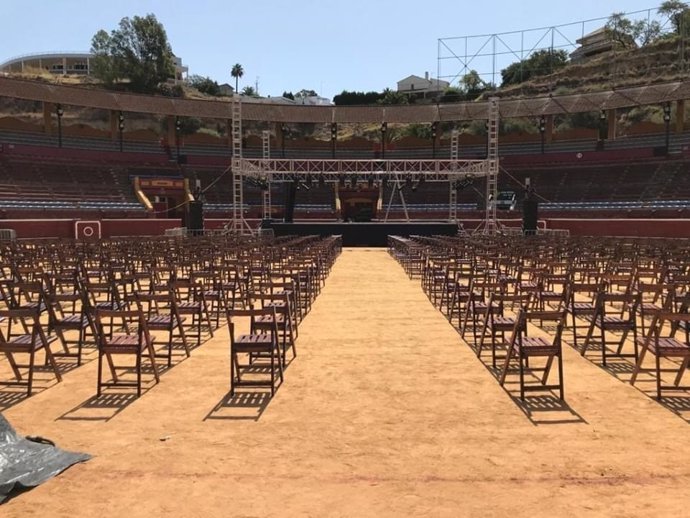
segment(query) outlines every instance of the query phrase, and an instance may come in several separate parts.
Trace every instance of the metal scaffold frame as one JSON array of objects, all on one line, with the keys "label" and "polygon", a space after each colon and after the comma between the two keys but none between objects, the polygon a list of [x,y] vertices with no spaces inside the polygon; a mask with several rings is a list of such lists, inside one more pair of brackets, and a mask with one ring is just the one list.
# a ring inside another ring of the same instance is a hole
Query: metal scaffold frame
[{"label": "metal scaffold frame", "polygon": [[407,221],[409,216],[404,198],[401,191],[405,181],[410,178],[419,182],[446,182],[449,186],[449,220],[457,223],[457,183],[461,177],[468,178],[486,177],[486,208],[485,219],[476,231],[495,234],[499,229],[496,213],[497,181],[499,168],[498,147],[498,132],[500,115],[498,98],[493,97],[489,99],[487,158],[483,160],[459,159],[459,133],[454,129],[451,139],[451,160],[392,160],[372,159],[368,160],[318,159],[275,159],[270,157],[270,131],[262,132],[263,158],[243,158],[242,153],[242,108],[240,95],[234,94],[232,104],[232,150],[233,203],[232,220],[229,226],[233,232],[241,233],[253,231],[243,216],[243,179],[250,178],[260,181],[265,188],[263,195],[263,215],[267,220],[271,215],[271,200],[270,187],[272,183],[301,182],[310,182],[316,177],[320,183],[342,184],[346,179],[357,181],[378,182],[391,181],[394,185],[385,218],[387,219],[395,192],[399,192]]},{"label": "metal scaffold frame", "polygon": [[251,228],[244,218],[243,189],[242,139],[242,103],[240,94],[234,94],[232,100],[232,159],[231,163],[233,187],[233,197],[231,230],[236,233],[244,233],[247,228],[251,233]]},{"label": "metal scaffold frame", "polygon": [[454,174],[449,178],[449,221],[457,224],[457,202],[458,194],[457,187],[458,177],[456,172],[459,156],[459,133],[455,128],[451,134],[451,145],[450,152],[451,168]]},{"label": "metal scaffold frame", "polygon": [[[272,176],[270,172],[264,171],[264,190],[262,194],[262,204],[263,208],[262,213],[264,221],[265,220],[271,219],[272,213],[271,188]],[[262,132],[262,155],[265,160],[270,160],[270,133],[267,129]]]},{"label": "metal scaffold frame", "polygon": [[489,103],[487,131],[488,135],[486,167],[485,216],[484,221],[475,231],[485,234],[496,234],[500,229],[500,224],[497,218],[497,204],[499,163],[498,150],[498,138],[500,117],[498,97],[490,97]]}]

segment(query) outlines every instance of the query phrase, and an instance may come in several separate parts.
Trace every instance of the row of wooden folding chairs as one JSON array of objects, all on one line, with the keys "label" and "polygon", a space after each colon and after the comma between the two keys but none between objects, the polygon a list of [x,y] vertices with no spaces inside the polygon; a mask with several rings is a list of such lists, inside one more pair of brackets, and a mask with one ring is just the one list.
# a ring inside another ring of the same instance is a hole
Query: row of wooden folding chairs
[{"label": "row of wooden folding chairs", "polygon": [[[476,267],[476,256],[470,260],[460,254],[451,254],[442,247],[428,249],[422,275],[422,283],[431,300],[452,319],[457,306],[452,297],[459,297],[465,304],[465,323],[458,323],[464,333],[468,325],[467,315],[472,315],[474,342],[480,355],[488,332],[494,352],[497,332],[505,346],[505,335],[516,322],[515,318],[504,318],[500,307],[512,298],[514,303],[522,299],[521,310],[525,313],[555,309],[563,314],[558,340],[566,326],[565,315],[570,312],[574,346],[578,347],[577,339],[584,329],[584,343],[578,348],[583,355],[595,344],[600,347],[603,365],[612,356],[629,357],[641,362],[638,345],[649,339],[638,334],[638,325],[644,333],[645,323],[671,304],[677,293],[687,293],[687,266],[681,262],[636,257],[634,261],[601,257],[597,260],[561,262],[561,270],[546,272],[543,260],[539,266],[510,268],[519,262],[503,256],[503,271],[495,271],[492,279],[485,274],[498,265],[491,263],[483,267],[484,277],[476,284],[473,277],[463,286],[458,284],[456,275],[449,275],[447,271],[457,269],[465,263]],[[483,295],[476,298],[477,286],[489,289],[489,300]],[[684,345],[680,347],[676,343],[671,353],[683,358]],[[524,305],[524,296],[529,293],[532,298],[531,304]],[[522,274],[531,270],[533,275],[524,280]],[[623,350],[631,344],[632,351]],[[560,289],[554,290],[552,285],[559,285]],[[491,360],[496,365],[495,352]],[[513,291],[508,287],[512,281]],[[661,346],[654,350],[664,350]]]},{"label": "row of wooden folding chairs", "polygon": [[[15,314],[2,320],[7,324],[6,340],[10,354],[17,353],[19,344],[28,344],[26,352],[46,350],[46,362],[54,365],[54,356],[74,356],[81,365],[82,348],[86,337],[89,333],[99,345],[99,365],[104,357],[111,369],[112,379],[116,382],[118,377],[112,359],[112,354],[137,354],[137,392],[141,392],[141,359],[153,346],[150,331],[169,331],[167,353],[153,353],[155,357],[164,356],[171,365],[173,332],[180,336],[187,356],[189,352],[184,325],[189,316],[197,329],[197,344],[201,338],[201,323],[203,318],[211,335],[213,330],[205,297],[211,298],[211,309],[215,314],[215,328],[219,325],[218,315],[223,311],[235,310],[235,301],[228,302],[213,299],[218,293],[216,289],[207,290],[198,278],[186,279],[170,276],[163,282],[148,281],[146,290],[142,289],[139,279],[122,269],[108,268],[105,274],[102,267],[92,271],[82,261],[68,261],[53,277],[40,268],[31,273],[30,268],[2,267],[0,277],[26,275],[32,282],[11,280],[0,281],[0,292],[7,311],[21,311],[21,318]],[[274,286],[297,297],[301,289],[291,281],[279,283],[274,280]],[[286,329],[294,352],[295,320],[298,316],[294,313]],[[79,336],[72,345],[76,346],[76,353],[69,349],[66,333],[71,330],[78,330]],[[64,353],[52,353],[49,345],[58,339],[62,342]],[[136,320],[136,348],[131,335],[125,340]],[[49,315],[45,331],[40,321],[46,311]],[[104,341],[104,335],[118,335],[116,342]],[[113,333],[113,322],[119,322],[122,333]],[[12,324],[24,328],[20,335],[11,329]],[[99,366],[98,394],[103,385]],[[318,269],[315,279],[322,280],[324,275]],[[294,267],[298,272],[306,268],[303,263]],[[24,378],[13,368],[18,382]],[[30,322],[30,311],[36,312],[36,318]],[[100,332],[99,327],[109,327],[109,332]],[[71,311],[64,311],[65,304],[72,306]],[[12,356],[10,363],[20,367]],[[293,256],[299,256],[298,250],[292,249]],[[313,296],[310,292],[305,299],[310,301]],[[158,310],[159,306],[166,308],[161,314]],[[157,367],[154,367],[155,378],[158,379]],[[301,291],[306,291],[312,286],[304,286]],[[29,381],[28,394],[33,389]],[[187,294],[179,299],[181,291]],[[56,369],[56,378],[62,378]],[[29,341],[28,335],[36,336]],[[33,366],[29,375],[33,377]]]},{"label": "row of wooden folding chairs", "polygon": [[[318,294],[342,246],[340,237],[331,237],[314,244],[307,254],[287,260],[283,265],[284,273],[277,282],[271,281],[259,284],[259,290],[249,295],[250,303],[248,308],[227,311],[230,336],[230,391],[233,396],[238,387],[269,387],[273,397],[278,382],[283,382],[288,350],[295,359],[297,354],[295,342],[298,335],[298,326]],[[261,359],[268,362],[269,378],[247,378]],[[248,333],[239,333],[236,326],[237,318],[249,318]],[[245,357],[246,364],[241,363],[241,356]]]}]

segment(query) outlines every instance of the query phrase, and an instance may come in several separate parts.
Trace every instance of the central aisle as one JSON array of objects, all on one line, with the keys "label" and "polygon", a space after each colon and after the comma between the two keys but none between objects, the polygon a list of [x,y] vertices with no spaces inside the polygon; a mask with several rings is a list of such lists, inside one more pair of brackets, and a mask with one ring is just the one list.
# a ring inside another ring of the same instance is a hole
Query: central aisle
[{"label": "central aisle", "polygon": [[565,358],[567,400],[576,411],[569,421],[536,426],[494,379],[441,314],[426,299],[418,280],[410,281],[401,268],[383,249],[344,249],[323,290],[299,330],[298,355],[286,371],[285,382],[256,419],[238,419],[238,410],[255,415],[258,396],[247,397],[247,409],[224,407],[229,377],[227,327],[164,375],[161,383],[105,421],[94,418],[104,409],[83,404],[94,394],[95,362],[68,374],[62,383],[5,412],[20,431],[48,436],[66,448],[89,451],[95,458],[3,506],[4,517],[36,516],[50,509],[51,517],[112,516],[132,518],[159,516],[209,517],[246,516],[500,516],[522,517],[595,514],[634,515],[683,515],[685,500],[667,497],[685,492],[690,483],[687,466],[678,461],[688,454],[686,423],[629,386],[617,380],[568,349]]}]

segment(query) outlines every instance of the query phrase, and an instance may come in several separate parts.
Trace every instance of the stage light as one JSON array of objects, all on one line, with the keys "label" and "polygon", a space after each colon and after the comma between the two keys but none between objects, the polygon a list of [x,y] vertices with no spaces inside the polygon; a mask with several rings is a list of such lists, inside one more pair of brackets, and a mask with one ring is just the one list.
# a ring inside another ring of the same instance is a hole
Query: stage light
[{"label": "stage light", "polygon": [[336,140],[337,138],[337,123],[333,122],[332,124],[331,122],[331,140]]}]

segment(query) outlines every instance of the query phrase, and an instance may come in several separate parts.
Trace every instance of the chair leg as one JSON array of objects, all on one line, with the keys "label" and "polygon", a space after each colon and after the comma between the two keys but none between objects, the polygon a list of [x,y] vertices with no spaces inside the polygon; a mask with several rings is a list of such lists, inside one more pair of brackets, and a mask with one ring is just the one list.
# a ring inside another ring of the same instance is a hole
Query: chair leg
[{"label": "chair leg", "polygon": [[552,367],[554,356],[549,356],[547,360],[546,364],[544,368],[544,371],[541,382],[542,382],[542,385],[546,385],[549,377],[550,371]]},{"label": "chair leg", "polygon": [[31,397],[32,393],[32,388],[34,372],[35,356],[35,350],[31,350],[30,355],[29,368],[28,377],[27,396]]},{"label": "chair leg", "polygon": [[236,363],[236,359],[234,354],[231,350],[230,358],[231,370],[230,375],[231,373],[230,380],[230,395],[233,396],[235,395],[234,386],[235,388],[235,377]]},{"label": "chair leg", "polygon": [[[154,375],[156,383],[160,382],[160,377],[157,365],[155,359],[155,351],[152,343],[148,343],[146,347]],[[140,354],[137,356],[141,356],[141,352]]]},{"label": "chair leg", "polygon": [[21,381],[22,377],[21,373],[12,353],[10,352],[5,352],[6,356],[11,367],[14,375],[17,380],[17,381]]},{"label": "chair leg", "polygon": [[168,368],[171,368],[172,364],[172,355],[173,335],[173,331],[172,327],[171,327],[168,332],[169,332],[169,337],[167,347],[167,364]]},{"label": "chair leg", "polygon": [[687,369],[689,364],[690,364],[690,357],[688,357],[684,359],[684,360],[681,364],[673,384],[677,387],[678,386],[679,386],[683,375]]},{"label": "chair leg", "polygon": [[62,382],[62,377],[60,372],[49,344],[44,345],[46,360],[52,367],[58,382]]},{"label": "chair leg", "polygon": [[524,366],[523,361],[525,358],[522,351],[518,351],[519,368],[520,388],[520,397],[523,402],[525,399],[525,395],[524,374]]},{"label": "chair leg", "polygon": [[140,397],[142,392],[141,387],[141,380],[142,376],[141,369],[141,351],[139,351],[136,356],[136,363],[137,385],[137,397]]},{"label": "chair leg", "polygon": [[102,379],[102,362],[103,354],[99,349],[98,357],[98,361],[97,388],[97,397],[100,397],[101,393]]},{"label": "chair leg", "polygon": [[507,351],[506,356],[499,383],[502,387],[504,385],[508,370],[509,370],[509,365],[513,355],[513,347],[509,346]]},{"label": "chair leg", "polygon": [[184,327],[180,321],[178,319],[178,323],[177,328],[183,344],[185,351],[187,357],[190,357],[190,350],[189,346],[187,342],[186,335],[184,328]]}]

